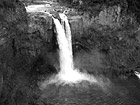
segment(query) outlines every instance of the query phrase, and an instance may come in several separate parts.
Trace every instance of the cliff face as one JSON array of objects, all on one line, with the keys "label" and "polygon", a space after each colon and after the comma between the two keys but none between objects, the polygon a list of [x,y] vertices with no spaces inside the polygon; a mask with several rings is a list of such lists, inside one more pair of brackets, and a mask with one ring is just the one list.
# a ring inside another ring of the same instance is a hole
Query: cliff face
[{"label": "cliff face", "polygon": [[[7,4],[7,1],[1,2],[1,7],[0,11],[1,19],[1,36],[0,41],[1,49],[1,64],[11,65],[14,68],[20,68],[20,64],[25,62],[29,65],[34,65],[34,61],[39,58],[43,59],[43,63],[40,65],[46,65],[50,64],[58,68],[58,58],[57,51],[58,47],[55,33],[53,29],[53,23],[51,17],[47,14],[50,13],[57,17],[57,12],[64,12],[68,17],[72,32],[73,49],[76,66],[82,65],[82,62],[79,62],[78,57],[79,57],[78,53],[82,51],[88,53],[92,52],[91,57],[92,55],[96,62],[91,63],[91,60],[87,60],[83,63],[91,64],[92,65],[96,64],[100,70],[105,69],[103,72],[110,71],[110,69],[114,71],[133,71],[138,68],[139,56],[139,24],[137,19],[136,14],[126,10],[128,7],[126,2],[123,4],[120,3],[108,4],[101,2],[93,2],[87,7],[89,1],[85,2],[85,4],[80,5],[71,7],[71,6],[67,4],[63,4],[59,2],[45,1],[39,1],[35,0],[33,5],[28,5],[28,2],[26,2],[27,7],[25,9],[24,5],[20,2],[15,1]],[[87,69],[91,72],[95,72],[96,70]],[[47,55],[56,55],[51,57]],[[19,62],[19,65],[15,64]],[[14,64],[13,60],[16,62]],[[84,68],[88,68],[87,66]],[[22,57],[23,61],[21,59]]]},{"label": "cliff face", "polygon": [[[80,51],[85,51],[92,52],[93,54],[90,56],[94,56],[101,55],[96,58],[97,59],[101,59],[96,62],[91,63],[89,59],[83,63],[85,63],[89,64],[89,62],[93,65],[97,63],[97,68],[101,68],[101,72],[109,72],[112,70],[115,72],[124,72],[124,75],[126,71],[133,72],[137,67],[137,61],[133,61],[132,59],[136,59],[140,55],[134,55],[133,57],[134,52],[137,53],[139,52],[139,41],[138,39],[139,35],[137,34],[139,30],[139,24],[137,21],[136,15],[131,12],[131,13],[126,12],[126,11],[122,5],[123,4],[116,4],[112,5],[102,4],[98,3],[95,7],[93,5],[92,11],[82,10],[84,7],[73,8],[60,3],[61,4],[54,2],[47,2],[47,4],[38,5],[38,7],[31,11],[31,6],[27,6],[28,16],[28,33],[33,36],[35,37],[37,35],[45,42],[51,47],[46,48],[48,52],[54,49],[52,48],[57,49],[57,44],[55,38],[55,34],[54,34],[52,25],[53,25],[51,17],[46,13],[49,13],[54,14],[57,18],[57,12],[65,12],[67,15],[71,26],[73,46],[73,53],[74,51],[76,61],[80,55],[76,54]],[[36,44],[32,43],[35,47],[31,49],[38,49],[41,51],[38,51],[41,55],[42,47],[42,42],[37,41]],[[90,70],[88,69],[88,71],[93,72],[97,71],[95,70]],[[36,48],[38,44],[40,47]],[[32,51],[35,53],[37,50]],[[34,40],[38,40],[40,38],[38,38]],[[93,53],[99,53],[97,55],[95,54]],[[80,63],[78,59],[78,64]],[[106,69],[104,70],[102,71],[102,69]],[[33,4],[32,7],[33,9]],[[87,66],[85,67],[88,68]]]},{"label": "cliff face", "polygon": [[[10,65],[15,68],[21,68],[16,63],[20,63],[25,62],[18,59],[22,57],[25,61],[32,65],[35,59],[41,56],[43,59],[48,59],[47,54],[53,55],[54,53],[55,58],[50,57],[47,61],[45,60],[44,65],[48,60],[52,65],[55,60],[49,60],[51,59],[58,59],[57,51],[58,47],[54,30],[53,29],[53,23],[51,17],[47,13],[53,14],[57,17],[57,12],[64,12],[68,17],[72,32],[73,50],[75,59],[77,59],[78,53],[79,51],[94,52],[93,50],[101,56],[96,59],[100,59],[98,63],[96,62],[99,68],[103,68],[109,70],[130,71],[139,68],[139,43],[139,26],[138,19],[136,14],[131,12],[126,9],[130,8],[128,4],[130,2],[109,4],[101,2],[91,2],[89,6],[87,7],[89,1],[85,2],[81,5],[71,7],[71,5],[63,4],[59,2],[43,1],[34,1],[35,3],[25,8],[21,2],[16,1],[12,2],[8,2],[5,0],[2,1],[4,2],[0,2],[0,19],[1,17],[0,24],[1,22],[0,28],[1,32],[0,33],[1,37],[0,38],[0,45],[1,47],[0,52],[2,56],[0,56],[1,60],[0,59],[1,64]],[[15,63],[12,62],[14,60],[17,62]],[[25,5],[28,5],[27,1]]]}]

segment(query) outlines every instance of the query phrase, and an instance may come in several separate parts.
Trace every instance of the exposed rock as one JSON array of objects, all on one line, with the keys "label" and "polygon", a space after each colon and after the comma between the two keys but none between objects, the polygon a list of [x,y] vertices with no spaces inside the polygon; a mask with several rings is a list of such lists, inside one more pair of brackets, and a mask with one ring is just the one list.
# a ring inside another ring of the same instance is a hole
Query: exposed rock
[{"label": "exposed rock", "polygon": [[84,29],[83,25],[83,21],[82,16],[71,16],[69,19],[70,24],[72,33],[72,36],[77,39],[81,38],[82,34],[83,36],[84,30],[82,29]]},{"label": "exposed rock", "polygon": [[112,31],[120,29],[128,25],[126,24],[130,24],[128,22],[128,20],[131,24],[133,20],[133,17],[128,15],[125,15],[121,14],[121,7],[119,6],[113,6],[111,7],[104,7],[103,10],[100,11],[98,15],[90,17],[89,14],[85,13],[83,17],[83,27],[86,28],[92,27],[93,28],[98,31],[103,31],[112,30]]},{"label": "exposed rock", "polygon": [[52,16],[51,18],[48,14],[44,13],[29,13],[28,15],[29,19],[28,21],[29,25],[28,23],[29,27],[28,32],[29,33],[31,34],[36,32],[37,31],[38,31],[43,39],[49,42],[50,42],[53,32],[52,34]]},{"label": "exposed rock", "polygon": [[[88,13],[85,12],[83,15],[73,15],[68,13],[70,13],[68,10],[67,14],[69,18],[69,21],[71,25],[72,35],[77,38],[79,38],[86,33],[86,31],[90,28],[92,28],[96,30],[96,31],[100,31],[103,32],[101,31],[113,30],[117,30],[122,28],[128,25],[128,20],[131,24],[133,20],[133,17],[129,16],[125,16],[121,15],[121,7],[119,6],[113,6],[111,7],[104,7],[102,11],[100,11],[99,15],[90,17]],[[46,17],[47,14],[46,13],[42,11],[42,12],[43,13],[38,13],[38,16],[37,17],[37,13],[29,13],[29,15],[28,16],[32,18],[30,22],[30,25],[31,25],[31,22],[35,21],[39,23],[40,20],[41,19],[33,19],[33,17],[40,18],[38,17],[42,17],[42,19],[44,18],[45,20],[49,22],[50,21],[51,23],[51,17],[49,18]],[[41,32],[45,32],[46,29],[41,28],[39,29],[43,31]],[[39,27],[40,24],[38,24],[36,27]],[[40,10],[38,7],[38,11]],[[44,6],[45,10],[47,7],[45,8]],[[52,26],[47,26],[50,27]],[[42,8],[41,6],[40,8]],[[30,26],[28,26],[30,27],[32,26]],[[34,29],[35,30],[35,26]],[[40,14],[40,16],[39,15]]]}]

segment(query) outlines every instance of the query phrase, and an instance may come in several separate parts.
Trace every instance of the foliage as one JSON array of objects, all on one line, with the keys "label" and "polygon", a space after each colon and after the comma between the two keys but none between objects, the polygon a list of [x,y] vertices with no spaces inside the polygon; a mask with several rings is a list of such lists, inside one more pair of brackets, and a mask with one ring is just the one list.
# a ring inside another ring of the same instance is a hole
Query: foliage
[{"label": "foliage", "polygon": [[[91,37],[90,34],[88,38],[83,38],[77,42],[82,44],[80,45],[87,46],[88,46],[88,52],[93,50],[94,49],[98,49],[101,55],[104,55],[104,57],[102,60],[103,65],[100,65],[100,68],[105,69],[101,71],[103,72],[101,73],[105,73],[106,72],[108,74],[112,73],[114,75],[118,76],[121,74],[127,76],[133,75],[134,71],[138,68],[139,68],[140,60],[140,48],[139,43],[138,36],[134,35],[136,34],[132,32],[130,32],[130,30],[133,31],[132,27],[129,27],[129,29],[125,27],[124,29],[119,31],[119,30],[107,32],[102,33],[97,32],[96,33],[94,29],[90,29],[91,33]],[[86,47],[82,48],[80,49],[85,49]],[[94,65],[93,63],[92,65]],[[84,67],[84,64],[83,65]]]}]

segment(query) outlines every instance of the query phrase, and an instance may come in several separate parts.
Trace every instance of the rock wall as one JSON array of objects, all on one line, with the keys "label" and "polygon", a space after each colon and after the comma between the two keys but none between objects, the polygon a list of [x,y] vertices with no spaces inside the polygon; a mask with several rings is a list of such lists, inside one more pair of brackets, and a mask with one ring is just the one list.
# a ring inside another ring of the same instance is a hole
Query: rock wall
[{"label": "rock wall", "polygon": [[[87,11],[79,12],[75,9],[73,9],[66,7],[62,7],[62,9],[56,8],[58,9],[55,9],[50,12],[51,13],[57,16],[57,11],[66,13],[68,17],[72,32],[73,42],[73,49],[74,53],[78,52],[81,50],[91,51],[96,48],[96,53],[98,52],[100,56],[97,59],[103,58],[99,61],[97,65],[106,70],[105,71],[105,72],[111,69],[121,71],[132,71],[136,69],[138,65],[137,66],[137,61],[130,66],[130,65],[133,61],[130,59],[135,59],[135,57],[139,57],[139,55],[132,56],[132,58],[129,56],[135,52],[139,53],[139,47],[137,47],[139,43],[137,35],[135,35],[138,30],[139,24],[137,21],[135,14],[131,13],[123,12],[122,6],[117,4],[117,5],[108,6],[106,5],[102,5],[98,13],[99,14],[92,14]],[[28,14],[29,19],[28,20],[29,24],[28,25],[28,33],[32,36],[38,36],[37,41],[40,37],[44,42],[48,42],[48,46],[52,46],[52,49],[57,49],[57,43],[54,37],[55,37],[55,32],[54,34],[52,25],[53,26],[51,17],[46,14],[46,13],[42,11],[41,13],[37,13],[33,12]],[[42,53],[40,49],[44,48],[42,47],[42,41],[39,42],[36,42],[36,44],[33,43],[34,48],[32,49],[39,49],[39,53],[38,55]],[[37,52],[37,50],[33,50],[33,52]],[[100,63],[102,63],[107,66],[104,66]],[[40,47],[36,48],[38,44]],[[46,47],[46,49],[50,48],[51,49],[50,47]],[[94,56],[97,54],[92,54]],[[128,55],[124,54],[127,53]],[[93,65],[95,64],[90,64]]]},{"label": "rock wall", "polygon": [[[73,39],[73,48],[74,54],[81,50],[91,51],[95,48],[99,54],[98,55],[104,56],[105,62],[102,62],[107,66],[102,66],[100,64],[103,60],[99,60],[99,64],[100,66],[106,69],[120,69],[120,64],[126,69],[131,71],[138,67],[138,62],[136,61],[130,67],[131,59],[139,58],[139,36],[138,32],[139,28],[139,24],[136,19],[135,14],[131,13],[123,12],[122,10],[122,6],[117,4],[112,6],[102,5],[99,10],[98,14],[92,14],[88,11],[79,12],[75,9],[64,6],[62,7],[58,4],[53,5],[49,5],[49,7],[44,7],[43,12],[33,12],[27,13],[23,5],[20,2],[16,3],[12,3],[13,7],[9,7],[7,8],[1,7],[0,13],[1,15],[1,37],[0,41],[1,49],[1,64],[12,65],[11,60],[18,58],[17,62],[20,64],[24,61],[19,61],[20,56],[25,56],[26,60],[32,64],[32,60],[33,60],[41,56],[48,60],[49,53],[56,53],[58,48],[56,40],[55,33],[53,29],[53,23],[51,17],[44,11],[46,10],[51,13],[54,14],[58,12],[64,12],[67,14],[71,27]],[[49,60],[53,65],[54,60]],[[50,6],[52,6],[53,10],[50,10]],[[14,67],[17,67],[16,62],[15,65]],[[130,55],[136,55],[131,57]],[[4,3],[0,5],[5,5]],[[94,11],[93,9],[93,13],[95,13]],[[55,59],[59,57],[53,58]],[[128,55],[124,54],[127,53]],[[136,54],[133,53],[136,52]]]}]

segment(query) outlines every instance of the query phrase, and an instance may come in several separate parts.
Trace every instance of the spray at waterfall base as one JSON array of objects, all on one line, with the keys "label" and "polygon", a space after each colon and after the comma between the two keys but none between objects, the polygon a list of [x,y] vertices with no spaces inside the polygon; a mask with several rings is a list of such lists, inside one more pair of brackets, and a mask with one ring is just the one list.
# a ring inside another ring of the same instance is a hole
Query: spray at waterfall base
[{"label": "spray at waterfall base", "polygon": [[97,79],[93,76],[89,74],[80,72],[77,68],[74,68],[73,59],[72,48],[71,31],[69,23],[66,15],[61,13],[59,13],[60,21],[52,16],[52,17],[55,27],[57,35],[56,38],[57,36],[57,40],[59,47],[59,57],[60,71],[59,73],[49,78],[51,79],[47,80],[41,84],[42,89],[46,87],[49,84],[63,85],[68,84],[72,86],[75,84],[77,84],[83,81],[86,81],[90,83],[90,84],[95,83],[99,84],[98,83]]}]

